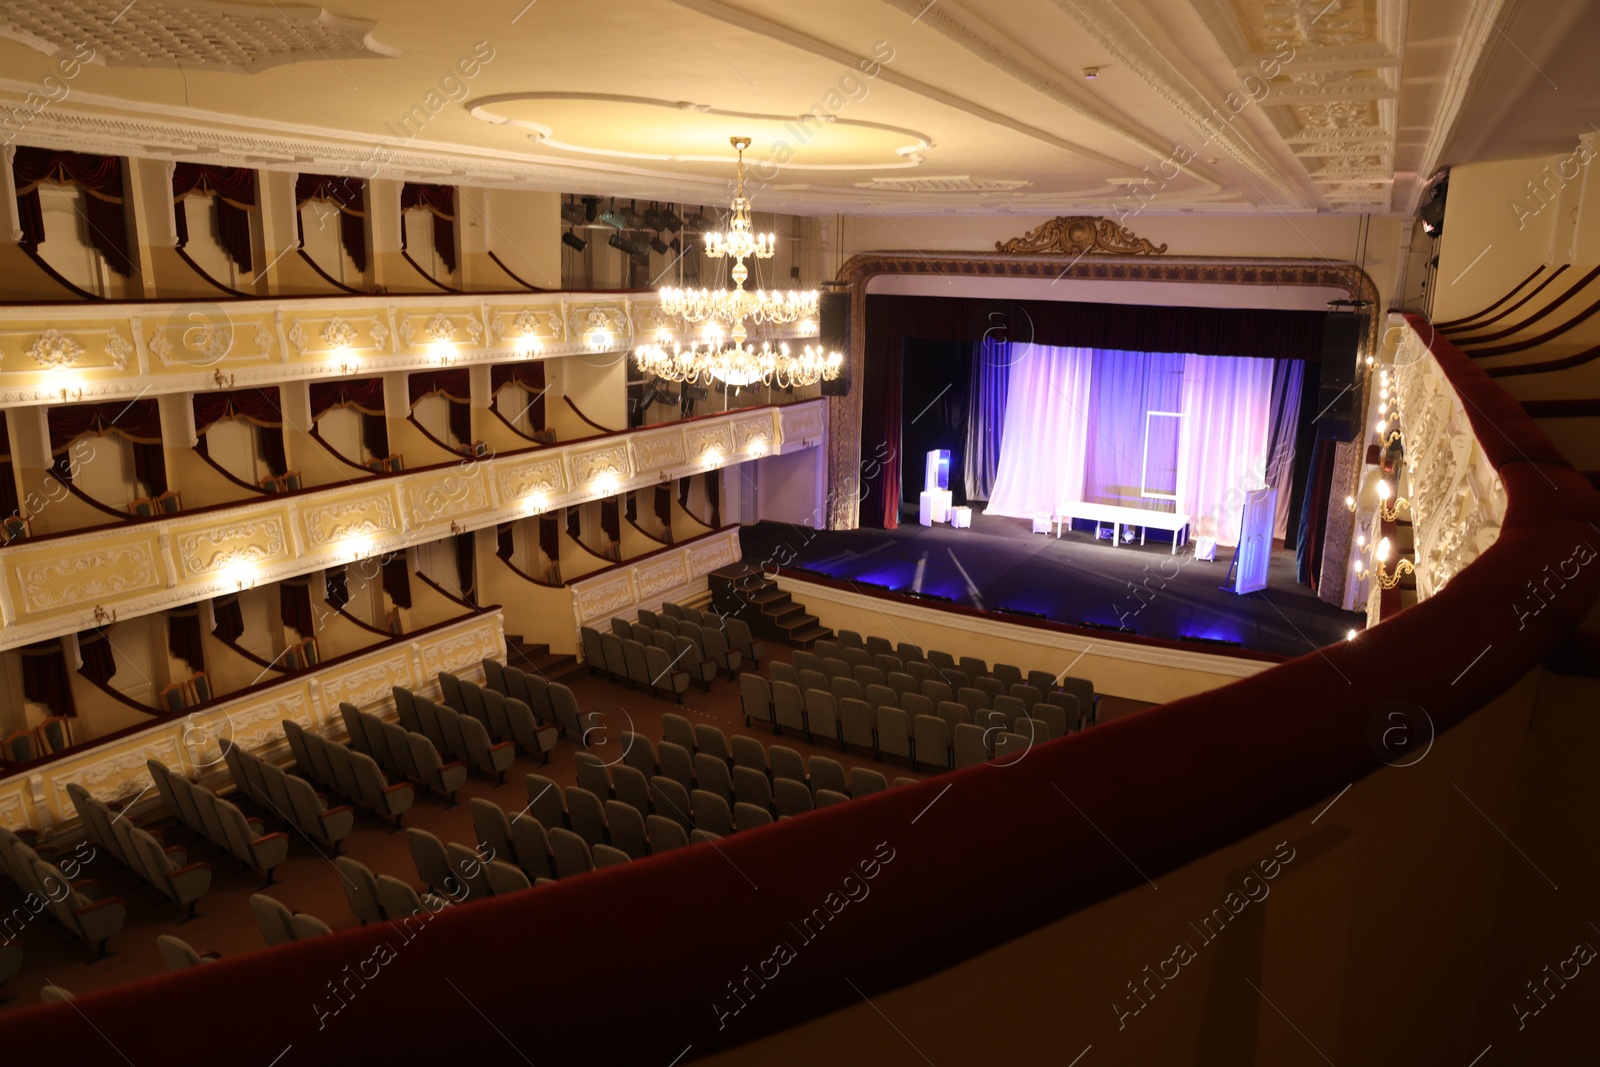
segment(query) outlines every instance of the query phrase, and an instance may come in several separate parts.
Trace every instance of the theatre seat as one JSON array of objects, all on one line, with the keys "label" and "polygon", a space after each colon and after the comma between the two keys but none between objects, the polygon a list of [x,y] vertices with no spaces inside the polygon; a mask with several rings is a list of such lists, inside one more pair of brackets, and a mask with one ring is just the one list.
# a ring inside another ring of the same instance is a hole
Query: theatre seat
[{"label": "theatre seat", "polygon": [[638,809],[619,800],[610,800],[604,804],[604,820],[607,831],[609,844],[621,850],[634,859],[644,858],[649,852],[649,848],[645,817]]},{"label": "theatre seat", "polygon": [[799,815],[812,811],[815,805],[811,791],[804,782],[786,778],[778,778],[773,783],[774,805],[779,817]]},{"label": "theatre seat", "polygon": [[382,921],[386,918],[381,902],[376,877],[367,866],[347,856],[334,857],[334,865],[340,876],[340,883],[352,912],[363,924]]},{"label": "theatre seat", "polygon": [[646,828],[651,854],[658,854],[675,849],[687,847],[688,841],[686,830],[676,821],[663,815],[653,814],[646,819]]},{"label": "theatre seat", "polygon": [[159,935],[156,939],[159,951],[168,970],[177,971],[214,962],[221,957],[215,952],[200,953],[186,942],[172,935]]}]

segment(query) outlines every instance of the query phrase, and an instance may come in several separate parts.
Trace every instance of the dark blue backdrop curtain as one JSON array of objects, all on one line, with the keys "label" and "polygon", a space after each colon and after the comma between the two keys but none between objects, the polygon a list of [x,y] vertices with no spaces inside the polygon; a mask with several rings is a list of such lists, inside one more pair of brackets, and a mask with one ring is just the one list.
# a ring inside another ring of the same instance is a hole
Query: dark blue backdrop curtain
[{"label": "dark blue backdrop curtain", "polygon": [[904,344],[902,422],[900,448],[902,503],[914,509],[918,505],[925,482],[926,453],[936,449],[948,449],[951,453],[948,487],[955,505],[966,505],[969,496],[964,485],[965,452],[969,429],[969,391],[975,352],[972,343],[959,341],[930,341],[908,338]]},{"label": "dark blue backdrop curtain", "polygon": [[1009,342],[986,338],[975,346],[969,390],[963,483],[968,500],[988,501],[998,471],[1006,412],[1010,366],[1013,358],[1013,345]]},{"label": "dark blue backdrop curtain", "polygon": [[1299,360],[1282,360],[1274,362],[1267,462],[1264,483],[1277,490],[1277,507],[1274,525],[1274,537],[1286,537],[1296,448],[1296,436],[1304,375],[1304,362]]},{"label": "dark blue backdrop curtain", "polygon": [[[1168,511],[1175,511],[1175,500],[1150,499],[1141,492],[1175,494],[1178,450],[1178,418],[1147,418],[1148,411],[1175,412],[1182,410],[1185,354],[1096,351],[1093,356],[1088,417],[1089,424],[1083,497],[1086,502]],[[1146,449],[1147,420],[1149,425],[1149,453]]]}]

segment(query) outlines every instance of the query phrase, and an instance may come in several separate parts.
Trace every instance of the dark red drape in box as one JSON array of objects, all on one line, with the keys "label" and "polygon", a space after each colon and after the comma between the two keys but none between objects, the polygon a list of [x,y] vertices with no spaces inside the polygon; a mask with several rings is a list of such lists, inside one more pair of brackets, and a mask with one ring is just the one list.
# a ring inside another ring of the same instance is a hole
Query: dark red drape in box
[{"label": "dark red drape in box", "polygon": [[496,532],[496,554],[498,558],[508,561],[513,557],[515,549],[514,534],[514,524],[507,523],[499,526]]},{"label": "dark red drape in box", "polygon": [[638,515],[637,510],[637,492],[628,492],[625,496],[624,516],[631,522],[637,522]]},{"label": "dark red drape in box", "polygon": [[618,542],[620,538],[620,519],[617,498],[611,497],[601,501],[600,516],[600,523],[603,534],[610,542]]},{"label": "dark red drape in box", "polygon": [[534,429],[539,432],[545,429],[545,408],[546,372],[542,361],[496,365],[491,368],[491,388],[492,402],[497,408],[499,392],[505,385],[515,383],[521,386],[530,397],[527,409]]},{"label": "dark red drape in box", "polygon": [[565,509],[566,521],[566,527],[568,535],[575,540],[581,540],[581,513],[578,507],[574,506]]},{"label": "dark red drape in box", "polygon": [[171,610],[167,613],[168,647],[172,656],[184,660],[194,672],[205,670],[204,656],[198,605],[191,605]]},{"label": "dark red drape in box", "polygon": [[70,686],[61,639],[52,639],[19,649],[22,667],[23,691],[25,699],[43,704],[55,714],[74,717],[77,713]]},{"label": "dark red drape in box", "polygon": [[[298,176],[296,184],[296,205],[302,208],[308,203],[315,201],[336,205],[340,211],[341,239],[344,248],[358,270],[364,272],[367,268],[367,260],[364,219],[365,215],[364,202],[365,183],[361,178],[303,174]],[[301,241],[303,245],[303,218],[301,224]]]},{"label": "dark red drape in box", "polygon": [[469,372],[464,368],[414,373],[408,376],[410,406],[414,410],[418,402],[426,396],[441,395],[449,401],[449,428],[457,443],[469,444],[472,440]]},{"label": "dark red drape in box", "polygon": [[91,681],[104,685],[116,674],[115,658],[106,629],[93,628],[79,633],[78,637],[80,657],[82,661],[78,673]]},{"label": "dark red drape in box", "polygon": [[5,411],[0,409],[0,454],[0,495],[0,516],[8,516],[20,514],[20,502],[18,496],[10,451],[8,424]]},{"label": "dark red drape in box", "polygon": [[722,527],[721,516],[721,469],[714,469],[705,472],[706,489],[710,513],[710,525],[714,528]]},{"label": "dark red drape in box", "polygon": [[681,507],[687,508],[688,499],[690,494],[691,482],[691,477],[683,477],[678,480],[678,502]]},{"label": "dark red drape in box", "polygon": [[212,602],[214,622],[213,635],[225,642],[235,643],[245,630],[238,593],[214,598]]},{"label": "dark red drape in box", "polygon": [[309,386],[311,414],[314,421],[334,406],[352,407],[362,415],[363,442],[374,457],[383,458],[390,454],[384,405],[383,383],[381,378],[313,383]]},{"label": "dark red drape in box", "polygon": [[261,457],[273,475],[282,475],[287,469],[278,386],[213,393],[198,393],[193,396],[194,418],[201,451],[206,451],[205,433],[218,421],[224,418],[242,418],[257,427],[257,439]]},{"label": "dark red drape in box", "polygon": [[671,491],[669,486],[665,484],[660,484],[655,487],[654,511],[661,524],[669,530],[671,526]]},{"label": "dark red drape in box", "polygon": [[257,204],[255,172],[248,168],[233,168],[191,163],[177,163],[173,178],[176,224],[179,248],[186,246],[188,235],[185,199],[192,194],[214,195],[217,215],[217,232],[220,244],[242,271],[252,270],[249,209]]},{"label": "dark red drape in box", "polygon": [[383,588],[394,605],[403,608],[411,608],[412,602],[409,578],[410,576],[406,554],[403,550],[384,557],[381,566],[382,582]]},{"label": "dark red drape in box", "polygon": [[123,188],[123,160],[119,157],[90,155],[23,146],[18,146],[13,166],[19,209],[19,224],[23,233],[22,244],[35,250],[45,239],[42,209],[38,193],[39,187],[47,182],[75,184],[86,192],[84,214],[89,226],[91,242],[113,270],[125,276],[131,275],[132,267]]},{"label": "dark red drape in box", "polygon": [[54,472],[62,481],[71,482],[74,462],[83,459],[69,454],[73,443],[83,436],[93,434],[114,434],[131,441],[137,480],[145,484],[152,495],[159,495],[168,489],[158,403],[152,399],[137,399],[133,401],[114,401],[101,404],[81,404],[50,407],[47,414],[52,453],[55,457]]},{"label": "dark red drape in box", "polygon": [[475,535],[469,532],[457,535],[453,538],[457,569],[458,582],[464,601],[477,606],[475,546]]},{"label": "dark red drape in box", "polygon": [[[866,365],[862,385],[863,400],[861,453],[863,457],[897,457],[900,449],[902,395],[902,336],[868,333],[865,350]],[[901,493],[899,459],[888,459],[880,463],[864,462],[859,474],[860,488],[859,522],[863,527],[897,528]]]},{"label": "dark red drape in box", "polygon": [[401,194],[401,212],[420,206],[426,207],[432,216],[435,251],[450,273],[456,270],[456,253],[454,237],[455,207],[455,187],[446,185],[430,185],[415,183],[404,183]]},{"label": "dark red drape in box", "polygon": [[280,618],[283,625],[296,631],[303,637],[314,637],[314,625],[309,588],[309,578],[285,579],[279,583],[280,595]]},{"label": "dark red drape in box", "polygon": [[350,595],[348,590],[347,569],[343,566],[328,568],[325,572],[325,599],[336,610],[341,610],[350,601]]},{"label": "dark red drape in box", "polygon": [[550,562],[558,562],[560,557],[560,530],[557,518],[553,515],[542,515],[539,519],[539,542],[542,553]]}]

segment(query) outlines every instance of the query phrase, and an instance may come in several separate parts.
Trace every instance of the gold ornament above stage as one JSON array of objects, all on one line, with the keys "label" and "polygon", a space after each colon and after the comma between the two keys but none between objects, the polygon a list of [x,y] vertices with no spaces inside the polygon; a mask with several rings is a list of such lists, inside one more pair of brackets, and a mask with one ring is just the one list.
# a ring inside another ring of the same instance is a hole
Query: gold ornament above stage
[{"label": "gold ornament above stage", "polygon": [[1053,253],[1067,255],[1080,255],[1096,252],[1125,255],[1159,255],[1166,252],[1167,245],[1154,246],[1149,240],[1134,236],[1130,230],[1104,217],[1082,216],[1065,216],[1050,220],[1021,237],[996,243],[996,251],[1003,253]]}]

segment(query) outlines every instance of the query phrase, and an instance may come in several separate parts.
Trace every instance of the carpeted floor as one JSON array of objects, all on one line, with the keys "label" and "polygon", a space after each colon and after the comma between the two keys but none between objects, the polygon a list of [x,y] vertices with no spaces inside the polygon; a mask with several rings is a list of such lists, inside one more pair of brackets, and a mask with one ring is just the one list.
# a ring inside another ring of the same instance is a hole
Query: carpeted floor
[{"label": "carpeted floor", "polygon": [[742,529],[744,560],[800,567],[846,581],[932,595],[986,610],[1009,608],[1061,622],[1125,628],[1145,636],[1177,640],[1188,637],[1237,643],[1253,651],[1295,657],[1344,638],[1363,618],[1318,600],[1309,587],[1296,584],[1294,552],[1274,550],[1267,590],[1241,596],[1219,589],[1228,573],[1231,550],[1219,549],[1216,562],[1197,561],[1190,549],[1180,546],[1175,557],[1168,542],[1114,546],[1085,529],[1056,536],[1033,534],[1027,520],[979,515],[975,510],[972,528],[922,527],[913,518],[895,530],[818,531],[779,523],[762,523]]},{"label": "carpeted floor", "polygon": [[[248,903],[249,895],[263,891],[295,911],[317,916],[336,930],[356,925],[331,858],[290,828],[290,855],[277,871],[278,883],[261,889],[259,877],[175,822],[145,823],[171,843],[188,846],[191,859],[213,863],[213,887],[199,902],[200,916],[181,925],[179,908],[108,855],[96,857],[83,874],[99,880],[101,895],[121,896],[129,912],[123,931],[111,940],[112,957],[89,964],[92,948],[72,938],[46,913],[21,926],[25,955],[21,972],[0,988],[0,1011],[37,1003],[40,986],[54,984],[81,995],[165,971],[155,940],[161,933],[178,936],[200,951],[214,950],[227,957],[266,949]],[[611,732],[591,737],[591,750],[607,761],[606,744],[620,744],[620,732],[628,729],[660,742],[662,713],[676,711],[696,723],[714,724],[730,736],[743,733],[797,749],[806,755],[828,755],[847,767],[875,767],[892,782],[896,776],[916,777],[905,764],[875,763],[870,754],[840,753],[833,746],[811,745],[794,736],[775,737],[759,726],[745,730],[737,682],[720,676],[708,693],[693,687],[681,707],[583,672],[560,679],[575,691],[580,707],[600,709]],[[433,832],[445,842],[475,843],[468,798],[484,796],[514,815],[527,804],[524,776],[537,772],[565,786],[576,784],[575,742],[560,740],[548,766],[519,755],[503,787],[484,776],[473,776],[459,795],[460,804],[447,810],[441,798],[421,793],[403,822]],[[343,843],[343,851],[379,874],[391,874],[415,886],[420,885],[403,831],[391,833],[387,820],[363,818]],[[1107,695],[1101,702],[1101,720],[1142,710],[1148,705]],[[0,880],[0,919],[22,906],[22,896],[11,883]],[[793,650],[769,641],[768,659],[790,660]],[[236,798],[249,816],[265,815],[241,798]],[[286,828],[268,818],[268,830]],[[173,1033],[181,1043],[181,1025]]]}]

